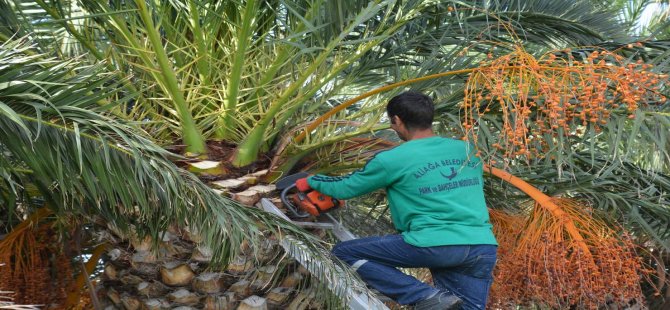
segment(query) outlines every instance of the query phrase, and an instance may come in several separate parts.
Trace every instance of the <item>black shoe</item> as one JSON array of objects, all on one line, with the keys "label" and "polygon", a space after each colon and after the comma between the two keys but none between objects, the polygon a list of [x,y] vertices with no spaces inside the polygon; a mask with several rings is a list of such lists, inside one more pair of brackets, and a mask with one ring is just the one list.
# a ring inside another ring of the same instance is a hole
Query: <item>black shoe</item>
[{"label": "black shoe", "polygon": [[459,309],[463,302],[460,298],[454,295],[444,292],[440,292],[434,296],[421,301],[414,306],[414,310],[438,310]]}]

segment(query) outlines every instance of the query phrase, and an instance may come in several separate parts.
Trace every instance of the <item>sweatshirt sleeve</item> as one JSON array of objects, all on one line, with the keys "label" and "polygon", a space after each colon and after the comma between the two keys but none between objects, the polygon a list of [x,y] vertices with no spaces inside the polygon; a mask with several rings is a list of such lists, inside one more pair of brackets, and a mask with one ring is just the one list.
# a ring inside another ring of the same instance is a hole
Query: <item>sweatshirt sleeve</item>
[{"label": "sweatshirt sleeve", "polygon": [[322,193],[333,197],[337,199],[348,199],[368,193],[378,189],[387,187],[391,182],[390,177],[380,159],[373,157],[363,168],[345,176],[336,177],[321,175],[315,175],[308,178],[308,184],[314,189]]}]

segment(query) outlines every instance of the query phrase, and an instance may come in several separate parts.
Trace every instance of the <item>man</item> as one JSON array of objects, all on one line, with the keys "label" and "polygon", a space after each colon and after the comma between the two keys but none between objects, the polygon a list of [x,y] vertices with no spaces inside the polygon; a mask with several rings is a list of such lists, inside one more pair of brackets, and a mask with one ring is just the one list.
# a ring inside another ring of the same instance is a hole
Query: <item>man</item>
[{"label": "man", "polygon": [[[338,243],[332,250],[333,254],[353,267],[368,284],[403,305],[414,305],[416,309],[453,309],[462,305],[464,309],[484,309],[492,279],[492,273],[496,260],[497,243],[493,234],[483,193],[482,163],[472,145],[463,141],[436,136],[432,129],[434,106],[429,96],[409,91],[392,98],[387,105],[387,112],[392,128],[405,143],[377,154],[362,169],[343,177],[316,175],[296,181],[299,190],[313,189],[338,199],[348,199],[382,188],[386,190],[394,226],[400,234],[365,238]],[[431,271],[434,287],[400,271],[396,267],[411,268],[427,268]]]}]

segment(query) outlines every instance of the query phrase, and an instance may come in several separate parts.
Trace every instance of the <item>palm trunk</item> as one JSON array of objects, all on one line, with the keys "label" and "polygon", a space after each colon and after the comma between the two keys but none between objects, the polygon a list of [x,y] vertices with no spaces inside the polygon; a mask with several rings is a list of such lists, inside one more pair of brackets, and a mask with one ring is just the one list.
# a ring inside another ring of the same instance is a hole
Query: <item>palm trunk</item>
[{"label": "palm trunk", "polygon": [[[205,237],[187,227],[173,227],[167,232],[159,234],[161,240],[153,240],[148,237],[139,239],[135,234],[125,235],[112,226],[108,225],[111,238],[105,267],[100,283],[104,306],[110,306],[129,309],[170,309],[180,306],[186,306],[196,309],[268,309],[272,310],[287,309],[295,299],[304,300],[299,293],[309,281],[308,272],[298,267],[295,261],[290,261],[283,255],[278,240],[271,236],[261,242],[255,252],[248,242],[243,242],[239,249],[234,250],[234,254],[226,266],[214,265],[211,260],[213,250],[202,244]],[[309,299],[320,310],[323,299]],[[231,181],[247,179],[254,175],[248,175]],[[240,191],[244,186],[238,187],[230,191]],[[228,191],[227,195],[235,197],[235,193]],[[157,250],[152,252],[152,245],[157,245]],[[272,191],[268,190],[262,195],[268,195]],[[250,207],[255,203],[249,202]]]}]

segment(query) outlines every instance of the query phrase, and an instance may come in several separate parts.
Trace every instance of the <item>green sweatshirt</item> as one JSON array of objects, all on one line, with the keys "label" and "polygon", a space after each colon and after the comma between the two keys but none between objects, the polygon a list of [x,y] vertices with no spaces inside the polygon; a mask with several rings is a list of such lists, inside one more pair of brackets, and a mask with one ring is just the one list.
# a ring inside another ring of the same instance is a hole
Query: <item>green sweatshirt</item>
[{"label": "green sweatshirt", "polygon": [[475,151],[472,145],[459,140],[435,137],[411,140],[389,150],[378,153],[361,169],[343,177],[333,177],[321,175],[315,175],[308,178],[308,184],[317,191],[339,199],[347,199],[374,191],[381,188],[386,190],[394,225],[406,242],[415,246],[424,247],[447,245],[458,245],[497,244],[493,234],[483,193],[483,172],[481,160],[475,156]]}]

